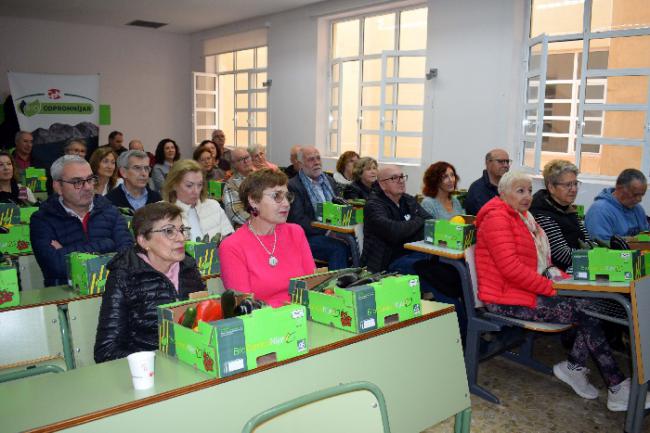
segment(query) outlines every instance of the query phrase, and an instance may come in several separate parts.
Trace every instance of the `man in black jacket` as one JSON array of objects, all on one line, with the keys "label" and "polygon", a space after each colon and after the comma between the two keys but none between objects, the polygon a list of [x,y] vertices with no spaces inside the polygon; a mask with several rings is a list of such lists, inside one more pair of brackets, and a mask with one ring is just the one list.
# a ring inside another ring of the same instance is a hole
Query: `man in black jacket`
[{"label": "man in black jacket", "polygon": [[329,201],[335,196],[336,184],[331,177],[323,173],[319,151],[314,147],[304,147],[298,151],[298,160],[302,166],[299,173],[288,182],[288,189],[295,194],[295,199],[291,206],[288,218],[288,222],[299,224],[304,230],[314,258],[327,261],[329,270],[341,269],[348,266],[348,260],[351,255],[350,247],[342,241],[326,235],[326,231],[312,227],[311,223],[316,220],[316,204]]},{"label": "man in black jacket", "polygon": [[485,159],[486,168],[483,172],[482,177],[476,180],[470,185],[464,205],[467,213],[471,215],[477,215],[482,206],[498,194],[497,186],[502,176],[508,171],[512,162],[507,152],[502,149],[492,149],[486,154]]},{"label": "man in black jacket", "polygon": [[152,190],[148,187],[150,168],[148,155],[144,152],[139,150],[130,150],[121,154],[118,158],[117,165],[124,182],[113,189],[106,196],[116,207],[123,208],[129,208],[135,211],[148,204],[157,202],[163,200],[158,192]]}]

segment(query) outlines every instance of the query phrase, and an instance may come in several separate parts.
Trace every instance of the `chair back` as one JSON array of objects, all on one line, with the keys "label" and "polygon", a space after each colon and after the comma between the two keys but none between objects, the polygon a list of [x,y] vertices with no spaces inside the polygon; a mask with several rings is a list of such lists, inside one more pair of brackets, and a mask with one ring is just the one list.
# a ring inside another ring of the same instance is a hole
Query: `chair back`
[{"label": "chair back", "polygon": [[[475,244],[465,250],[465,258],[471,280],[471,293],[468,298],[473,301],[472,310],[475,308],[482,308],[484,305],[482,301],[478,298],[478,286],[476,269],[475,262]],[[468,293],[463,295],[467,297]]]}]

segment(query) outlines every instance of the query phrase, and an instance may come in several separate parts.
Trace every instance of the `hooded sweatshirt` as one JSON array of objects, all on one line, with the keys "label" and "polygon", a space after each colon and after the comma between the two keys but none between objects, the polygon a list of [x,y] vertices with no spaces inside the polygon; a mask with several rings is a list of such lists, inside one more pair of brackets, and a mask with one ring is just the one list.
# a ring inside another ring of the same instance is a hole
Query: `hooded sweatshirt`
[{"label": "hooded sweatshirt", "polygon": [[640,204],[630,208],[623,206],[612,194],[615,188],[605,188],[601,192],[594,200],[585,217],[585,225],[592,238],[609,241],[611,237],[615,235],[622,236],[634,236],[641,232],[649,229],[648,221],[644,210]]}]

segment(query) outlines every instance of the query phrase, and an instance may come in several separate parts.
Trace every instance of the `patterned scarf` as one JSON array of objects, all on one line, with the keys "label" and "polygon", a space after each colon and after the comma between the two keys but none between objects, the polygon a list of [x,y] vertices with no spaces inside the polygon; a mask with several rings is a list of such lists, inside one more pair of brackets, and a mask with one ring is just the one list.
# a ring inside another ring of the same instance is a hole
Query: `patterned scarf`
[{"label": "patterned scarf", "polygon": [[[335,195],[333,190],[325,174],[323,172],[315,182],[307,176],[301,170],[298,175],[307,192],[315,214],[317,210],[317,204],[326,201],[330,201]],[[319,190],[318,192],[314,184],[315,183],[319,183],[322,189],[322,195]]]},{"label": "patterned scarf", "polygon": [[546,235],[529,211],[524,213],[519,213],[522,220],[528,229],[532,236],[537,250],[537,270],[539,274],[542,274],[548,267],[552,265],[550,251],[550,246]]}]

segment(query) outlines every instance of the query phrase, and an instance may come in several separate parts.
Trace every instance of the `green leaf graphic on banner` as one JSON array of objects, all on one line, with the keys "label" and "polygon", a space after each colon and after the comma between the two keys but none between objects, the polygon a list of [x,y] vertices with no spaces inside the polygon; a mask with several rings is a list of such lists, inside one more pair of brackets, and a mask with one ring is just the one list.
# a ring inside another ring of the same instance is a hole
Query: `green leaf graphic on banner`
[{"label": "green leaf graphic on banner", "polygon": [[19,111],[25,115],[25,116],[30,117],[39,113],[41,108],[40,100],[35,100],[31,102],[27,103],[23,100],[18,106]]}]

